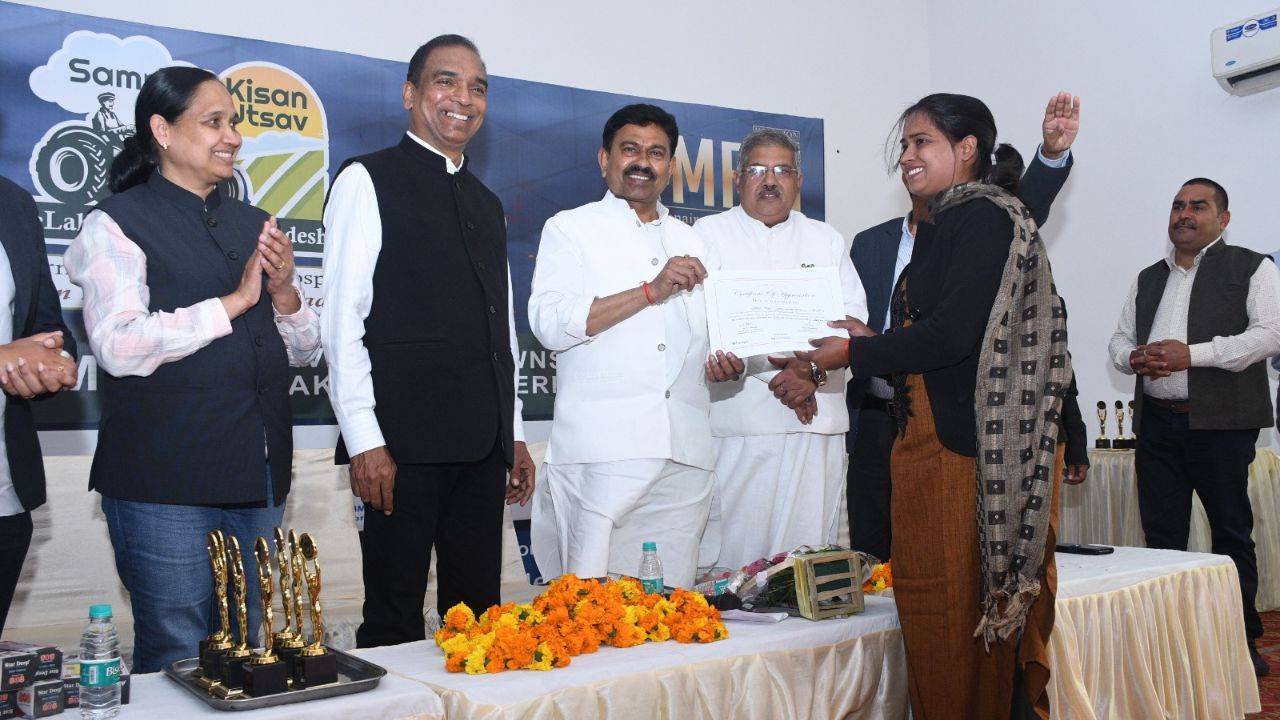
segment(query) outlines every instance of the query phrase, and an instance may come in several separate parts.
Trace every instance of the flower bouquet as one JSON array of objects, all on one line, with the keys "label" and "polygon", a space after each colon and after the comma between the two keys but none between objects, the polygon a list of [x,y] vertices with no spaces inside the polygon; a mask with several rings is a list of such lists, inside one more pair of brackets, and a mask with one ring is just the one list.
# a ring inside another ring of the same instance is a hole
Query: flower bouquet
[{"label": "flower bouquet", "polygon": [[638,581],[630,578],[606,581],[582,580],[573,575],[563,575],[529,604],[509,603],[493,606],[478,617],[462,602],[448,610],[434,639],[445,654],[447,671],[486,674],[518,669],[547,670],[568,665],[572,656],[595,652],[602,644],[621,648],[673,639],[681,643],[709,643],[729,637],[716,608],[709,606],[702,594],[678,589],[668,598],[655,594],[644,594]]},{"label": "flower bouquet", "polygon": [[744,609],[762,612],[780,610],[814,620],[857,613],[863,611],[863,584],[868,578],[866,570],[870,556],[833,545],[815,547],[806,546],[755,561],[739,570],[730,581],[729,588],[742,602]]}]

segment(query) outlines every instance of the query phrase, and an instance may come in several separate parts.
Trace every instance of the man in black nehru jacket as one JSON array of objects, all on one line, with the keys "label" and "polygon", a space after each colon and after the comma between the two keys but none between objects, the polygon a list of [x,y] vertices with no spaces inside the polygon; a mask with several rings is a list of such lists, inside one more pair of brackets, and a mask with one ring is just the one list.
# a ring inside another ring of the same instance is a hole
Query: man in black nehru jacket
[{"label": "man in black nehru jacket", "polygon": [[330,396],[342,434],[335,454],[338,464],[351,463],[351,488],[366,505],[361,541],[365,601],[356,643],[362,648],[424,639],[423,608],[432,548],[436,548],[439,614],[463,601],[478,613],[499,602],[503,501],[527,503],[534,486],[533,465],[523,441],[504,213],[500,200],[473,173],[463,150],[484,122],[489,82],[483,61],[470,39],[444,34],[421,46],[412,57],[402,95],[410,129],[394,146],[346,161],[336,178],[326,207],[325,300],[322,328],[330,374]]}]

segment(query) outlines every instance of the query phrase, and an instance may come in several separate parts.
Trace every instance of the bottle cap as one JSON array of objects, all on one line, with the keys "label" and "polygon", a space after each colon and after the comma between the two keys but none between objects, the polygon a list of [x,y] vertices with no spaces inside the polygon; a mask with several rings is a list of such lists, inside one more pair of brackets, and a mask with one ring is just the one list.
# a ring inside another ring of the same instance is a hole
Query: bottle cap
[{"label": "bottle cap", "polygon": [[90,619],[107,618],[112,617],[112,606],[109,604],[93,604],[90,608],[89,615]]},{"label": "bottle cap", "polygon": [[657,548],[656,542],[652,541],[645,541],[642,545],[642,552],[656,552]]}]

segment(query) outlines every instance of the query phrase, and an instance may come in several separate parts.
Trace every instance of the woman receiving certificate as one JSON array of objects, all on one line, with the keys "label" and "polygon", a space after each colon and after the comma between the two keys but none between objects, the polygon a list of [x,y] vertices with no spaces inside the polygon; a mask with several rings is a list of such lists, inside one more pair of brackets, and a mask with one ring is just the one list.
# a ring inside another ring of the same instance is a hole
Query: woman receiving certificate
[{"label": "woman receiving certificate", "polygon": [[989,109],[976,98],[938,93],[924,98],[902,113],[899,167],[910,192],[932,197],[931,221],[920,225],[913,255],[893,298],[892,329],[878,336],[857,320],[832,323],[851,332],[853,339],[827,338],[815,352],[798,354],[830,370],[848,365],[856,378],[892,375],[899,435],[891,456],[894,589],[908,655],[912,709],[916,718],[991,718],[1048,716],[1046,642],[1052,628],[1055,585],[1053,516],[1061,456],[1055,457],[1062,397],[1071,377],[1063,307],[1054,287],[1045,248],[1016,193],[1022,158],[1009,145],[996,146],[996,127]]}]

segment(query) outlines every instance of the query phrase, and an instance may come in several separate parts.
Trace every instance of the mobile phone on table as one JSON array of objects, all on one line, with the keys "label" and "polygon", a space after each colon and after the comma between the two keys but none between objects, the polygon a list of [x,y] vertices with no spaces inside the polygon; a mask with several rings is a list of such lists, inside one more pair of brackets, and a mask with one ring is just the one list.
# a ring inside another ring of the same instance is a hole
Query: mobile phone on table
[{"label": "mobile phone on table", "polygon": [[1057,552],[1085,555],[1106,555],[1114,552],[1114,547],[1094,544],[1057,544],[1056,548]]}]

